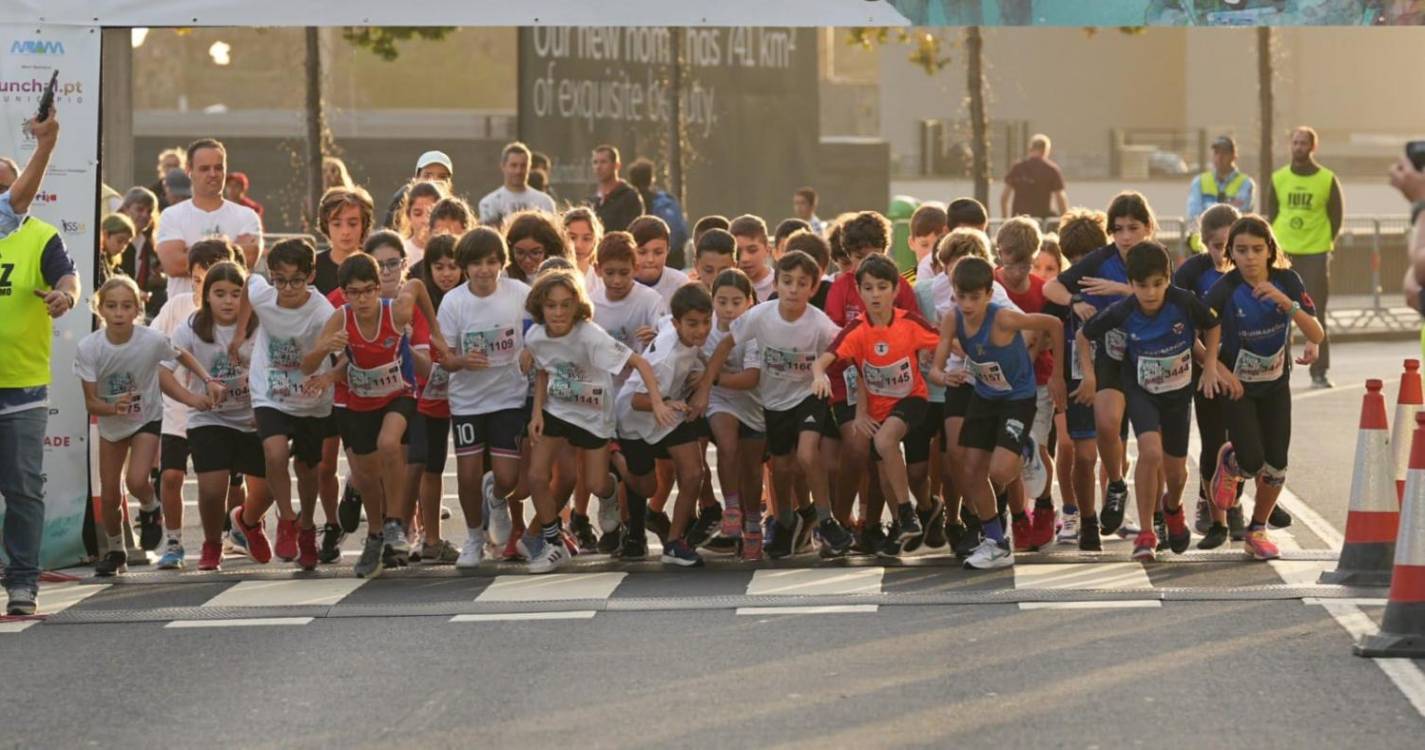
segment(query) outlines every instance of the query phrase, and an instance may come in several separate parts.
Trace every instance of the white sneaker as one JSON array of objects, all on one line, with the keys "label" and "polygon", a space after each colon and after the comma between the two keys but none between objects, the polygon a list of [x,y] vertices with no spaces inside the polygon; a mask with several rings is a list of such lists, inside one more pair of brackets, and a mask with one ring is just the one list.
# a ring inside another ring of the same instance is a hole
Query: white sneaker
[{"label": "white sneaker", "polygon": [[1024,484],[1026,497],[1031,498],[1042,497],[1049,480],[1048,472],[1037,445],[1033,439],[1029,437],[1026,441],[1022,456],[1021,478]]},{"label": "white sneaker", "polygon": [[485,516],[491,543],[498,548],[502,548],[508,541],[512,528],[512,520],[509,508],[508,502],[495,497],[496,484],[493,472],[486,472],[483,477],[482,490]]},{"label": "white sneaker", "polygon": [[1079,536],[1080,520],[1080,515],[1077,511],[1072,513],[1065,512],[1061,513],[1061,517],[1060,527],[1057,533],[1056,541],[1060,544],[1076,544]]},{"label": "white sneaker", "polygon": [[618,500],[618,480],[616,475],[610,472],[610,476],[613,480],[613,493],[607,501],[599,497],[598,521],[600,529],[605,534],[610,533],[618,529],[621,524],[621,515]]},{"label": "white sneaker", "polygon": [[528,572],[532,574],[550,573],[561,567],[570,560],[569,554],[563,543],[545,543],[542,548],[530,561],[528,565]]},{"label": "white sneaker", "polygon": [[984,570],[1008,567],[1014,565],[1014,557],[1012,549],[1008,541],[996,542],[987,538],[978,545],[964,563],[965,568]]},{"label": "white sneaker", "polygon": [[485,535],[482,531],[474,530],[468,533],[467,538],[455,563],[456,568],[467,569],[477,568],[484,557]]}]

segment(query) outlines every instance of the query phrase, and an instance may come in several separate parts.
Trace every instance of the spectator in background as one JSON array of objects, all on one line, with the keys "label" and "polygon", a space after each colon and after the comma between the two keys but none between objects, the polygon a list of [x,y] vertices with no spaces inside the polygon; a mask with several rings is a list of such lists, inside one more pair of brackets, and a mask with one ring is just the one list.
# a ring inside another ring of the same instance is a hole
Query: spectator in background
[{"label": "spectator in background", "polygon": [[782,257],[785,241],[799,230],[812,231],[809,222],[799,218],[789,218],[781,221],[777,226],[774,233],[772,253],[774,260]]},{"label": "spectator in background", "polygon": [[825,222],[818,217],[815,212],[818,204],[818,193],[810,186],[797,189],[794,193],[793,200],[794,216],[808,223],[811,231],[819,236],[825,236],[826,226]]},{"label": "spectator in background", "polygon": [[1049,159],[1052,147],[1049,137],[1043,134],[1035,134],[1030,140],[1028,156],[1012,166],[1005,176],[1005,187],[1001,195],[1001,213],[1006,218],[1023,215],[1041,219],[1051,216],[1059,216],[1067,211],[1068,204],[1063,176],[1058,165]]},{"label": "spectator in background", "polygon": [[[529,186],[534,189],[549,195],[548,180],[548,176],[547,172],[541,169],[531,168],[528,181]],[[552,195],[549,196],[553,199]]]},{"label": "spectator in background", "polygon": [[20,171],[16,162],[12,159],[8,157],[0,157],[0,192],[8,190],[18,177]]},{"label": "spectator in background", "polygon": [[174,170],[182,171],[186,169],[186,158],[184,149],[177,147],[162,150],[158,155],[156,169],[157,181],[148,187],[158,198],[160,211],[172,203],[167,201],[164,187],[164,182],[169,173]]},{"label": "spectator in background", "polygon": [[[537,151],[532,151],[530,162],[531,177],[530,182],[531,186],[546,193],[558,204],[559,200],[550,187],[552,171],[552,162],[547,154]],[[536,184],[536,173],[543,173],[543,184]]]},{"label": "spectator in background", "polygon": [[228,200],[250,208],[261,218],[264,214],[264,207],[247,195],[250,188],[250,181],[244,172],[233,172],[228,175],[225,187],[225,196]]},{"label": "spectator in background", "polygon": [[648,213],[659,217],[667,224],[670,234],[670,246],[667,264],[673,268],[682,269],[687,267],[685,252],[685,247],[688,240],[688,228],[685,212],[676,197],[666,191],[655,188],[655,166],[651,160],[640,158],[631,164],[628,171],[629,182],[638,190]]},{"label": "spectator in background", "polygon": [[638,191],[620,177],[621,160],[618,148],[604,143],[594,148],[591,157],[592,168],[596,183],[596,193],[588,199],[589,204],[595,211],[607,232],[624,231],[633,220],[645,213],[645,205]]},{"label": "spectator in background", "polygon": [[695,246],[704,234],[712,229],[721,229],[725,231],[729,230],[731,224],[729,219],[721,215],[710,215],[701,218],[696,222],[693,228],[693,242]]},{"label": "spectator in background", "polygon": [[[1315,161],[1314,154],[1318,145],[1318,136],[1312,128],[1303,126],[1295,129],[1291,137],[1291,163],[1274,172],[1263,194],[1263,207],[1280,247],[1303,282],[1307,293],[1315,304],[1315,313],[1323,328],[1327,330],[1327,308],[1330,288],[1329,269],[1331,254],[1343,223],[1344,211],[1340,184],[1334,173]],[[1318,358],[1309,366],[1313,388],[1329,388],[1333,386],[1327,375],[1330,363],[1329,328],[1327,338],[1320,343]]]},{"label": "spectator in background", "polygon": [[354,184],[347,167],[342,159],[334,156],[324,156],[322,160],[323,164],[323,191],[336,187],[347,189],[352,189]]},{"label": "spectator in background", "polygon": [[130,275],[129,271],[122,266],[124,253],[136,233],[132,220],[123,213],[110,213],[103,218],[100,225],[99,242],[99,269],[94,285],[96,289],[114,275]]},{"label": "spectator in background", "polygon": [[1196,230],[1198,219],[1207,208],[1218,203],[1230,203],[1241,213],[1253,212],[1255,201],[1255,184],[1252,178],[1238,170],[1235,161],[1237,155],[1234,141],[1231,137],[1224,135],[1215,139],[1211,146],[1212,169],[1203,172],[1194,178],[1190,186],[1185,217],[1187,225],[1193,228],[1190,243],[1195,253],[1203,250],[1199,234]]},{"label": "spectator in background", "polygon": [[[1418,170],[1408,158],[1403,157],[1390,169],[1390,182],[1411,205],[1411,229],[1407,240],[1408,262],[1403,282],[1403,288],[1406,305],[1418,311],[1425,317],[1425,296],[1421,292],[1425,285],[1425,217],[1425,173]],[[1425,344],[1425,325],[1422,325],[1422,344]]]},{"label": "spectator in background", "polygon": [[554,201],[542,191],[529,187],[531,152],[525,144],[517,141],[506,145],[502,151],[500,166],[504,183],[500,187],[484,196],[477,204],[480,224],[498,227],[502,226],[506,218],[525,210],[535,210],[553,214],[555,210]]},{"label": "spectator in background", "polygon": [[126,193],[117,211],[129,217],[135,230],[121,262],[126,274],[133,278],[146,296],[145,314],[151,320],[167,301],[167,277],[163,272],[156,252],[154,218],[158,210],[158,200],[153,192],[143,186],[135,186]]},{"label": "spectator in background", "polygon": [[397,231],[402,236],[408,264],[414,268],[423,260],[426,244],[430,236],[430,215],[435,205],[446,197],[442,182],[418,181],[410,186],[398,215],[397,224]]},{"label": "spectator in background", "polygon": [[384,228],[395,229],[402,204],[412,183],[418,181],[429,181],[441,183],[445,192],[450,195],[453,191],[453,163],[444,152],[432,150],[425,152],[418,158],[413,179],[400,187],[392,197],[382,222]]},{"label": "spectator in background", "polygon": [[157,255],[168,277],[167,294],[169,298],[194,292],[188,266],[188,251],[190,246],[200,240],[222,235],[242,250],[245,263],[250,269],[256,262],[261,244],[262,226],[261,218],[252,209],[227,200],[223,196],[227,172],[226,151],[222,142],[207,138],[195,141],[187,148],[186,159],[192,184],[192,198],[170,206],[160,214],[157,238]]},{"label": "spectator in background", "polygon": [[192,198],[192,184],[191,179],[185,171],[180,169],[170,170],[162,182],[161,205],[172,206]]}]

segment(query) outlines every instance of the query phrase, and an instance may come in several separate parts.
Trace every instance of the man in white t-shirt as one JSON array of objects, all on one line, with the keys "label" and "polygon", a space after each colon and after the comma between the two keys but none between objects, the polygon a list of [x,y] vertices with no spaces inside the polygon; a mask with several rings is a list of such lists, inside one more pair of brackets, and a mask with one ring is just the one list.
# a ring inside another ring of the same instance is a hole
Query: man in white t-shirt
[{"label": "man in white t-shirt", "polygon": [[552,213],[556,210],[551,196],[529,186],[528,181],[530,170],[531,152],[525,144],[517,141],[506,145],[502,151],[501,168],[503,176],[503,185],[485,196],[479,201],[478,209],[481,225],[500,226],[507,217],[522,210],[534,209]]},{"label": "man in white t-shirt", "polygon": [[187,172],[192,182],[193,198],[167,207],[161,213],[155,240],[157,256],[168,279],[168,298],[192,293],[193,287],[187,261],[189,247],[198,241],[213,236],[225,236],[242,250],[247,267],[252,268],[257,260],[261,244],[262,229],[261,218],[251,209],[223,198],[227,172],[226,151],[222,143],[213,139],[200,139],[190,144],[187,151]]}]

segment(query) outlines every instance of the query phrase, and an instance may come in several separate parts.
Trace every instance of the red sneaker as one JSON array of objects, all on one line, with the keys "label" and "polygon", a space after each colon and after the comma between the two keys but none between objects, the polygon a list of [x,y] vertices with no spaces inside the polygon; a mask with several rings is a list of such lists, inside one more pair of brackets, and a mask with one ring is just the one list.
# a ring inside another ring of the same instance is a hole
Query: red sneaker
[{"label": "red sneaker", "polygon": [[1027,514],[1024,520],[1013,520],[1011,524],[1011,533],[1013,541],[1013,548],[1015,552],[1030,551],[1034,549],[1033,541],[1034,533],[1031,519]]},{"label": "red sneaker", "polygon": [[[319,561],[316,539],[316,528],[300,528],[297,533],[298,563],[303,570],[315,570]],[[282,543],[279,539],[279,550]]]},{"label": "red sneaker", "polygon": [[283,561],[290,562],[298,557],[298,540],[299,528],[297,519],[285,520],[279,518],[277,524],[277,537],[274,552],[277,557]]},{"label": "red sneaker", "polygon": [[198,566],[198,571],[217,571],[221,569],[222,547],[220,542],[205,542],[202,545],[200,560]]},{"label": "red sneaker", "polygon": [[1031,525],[1030,544],[1032,549],[1039,549],[1049,545],[1054,541],[1056,530],[1056,513],[1053,508],[1035,510],[1031,518]]},{"label": "red sneaker", "polygon": [[760,562],[763,558],[763,536],[761,530],[753,532],[744,531],[741,537],[741,560],[748,562]]},{"label": "red sneaker", "polygon": [[1135,539],[1132,560],[1148,562],[1156,560],[1156,550],[1158,543],[1158,536],[1150,529],[1146,529],[1139,532]]},{"label": "red sneaker", "polygon": [[522,561],[525,559],[519,550],[518,543],[524,534],[522,529],[518,534],[512,532],[505,546],[501,555],[501,559],[505,561]]},{"label": "red sneaker", "polygon": [[256,563],[263,564],[270,562],[272,555],[271,547],[261,523],[255,526],[249,526],[242,520],[243,506],[238,506],[229,513],[233,527],[246,538],[248,554]]}]

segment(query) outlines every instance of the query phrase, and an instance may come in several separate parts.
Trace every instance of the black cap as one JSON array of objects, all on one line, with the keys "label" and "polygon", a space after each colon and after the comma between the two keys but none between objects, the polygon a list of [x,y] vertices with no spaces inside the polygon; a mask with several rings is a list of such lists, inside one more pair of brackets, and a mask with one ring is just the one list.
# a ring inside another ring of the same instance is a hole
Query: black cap
[{"label": "black cap", "polygon": [[1225,135],[1221,135],[1212,142],[1211,147],[1213,150],[1222,149],[1235,153],[1236,151],[1235,142],[1232,137]]}]

